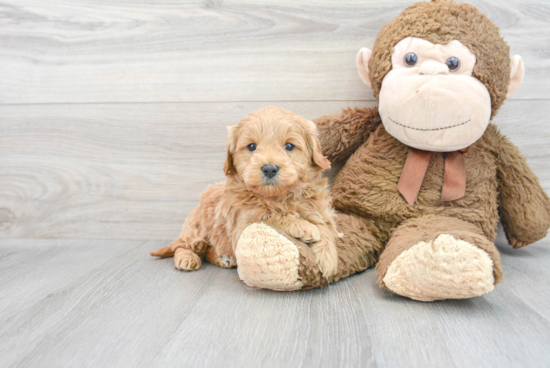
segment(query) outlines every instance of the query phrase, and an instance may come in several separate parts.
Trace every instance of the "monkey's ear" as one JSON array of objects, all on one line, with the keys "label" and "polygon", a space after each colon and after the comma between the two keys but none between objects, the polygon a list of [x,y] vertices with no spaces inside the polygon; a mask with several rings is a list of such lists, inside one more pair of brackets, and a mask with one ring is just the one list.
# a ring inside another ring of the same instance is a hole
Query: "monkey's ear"
[{"label": "monkey's ear", "polygon": [[516,55],[511,58],[511,67],[510,82],[508,88],[507,97],[512,96],[522,83],[524,74],[524,64],[522,58],[518,55]]},{"label": "monkey's ear", "polygon": [[367,48],[363,48],[359,50],[359,51],[356,57],[356,63],[360,77],[363,82],[370,87],[371,85],[371,80],[369,75],[368,64],[372,54],[371,50]]}]

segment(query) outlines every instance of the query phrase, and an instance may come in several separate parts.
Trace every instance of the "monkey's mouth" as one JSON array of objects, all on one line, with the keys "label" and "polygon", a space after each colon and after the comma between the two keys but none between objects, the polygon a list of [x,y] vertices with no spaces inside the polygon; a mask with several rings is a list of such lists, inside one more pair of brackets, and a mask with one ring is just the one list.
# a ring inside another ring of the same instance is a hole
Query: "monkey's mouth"
[{"label": "monkey's mouth", "polygon": [[434,128],[431,129],[421,128],[412,127],[404,124],[402,124],[394,120],[390,117],[387,118],[393,123],[400,126],[410,129],[420,131],[436,131],[449,129],[461,126],[471,122],[471,119],[468,119],[467,121],[460,123],[444,127]]}]

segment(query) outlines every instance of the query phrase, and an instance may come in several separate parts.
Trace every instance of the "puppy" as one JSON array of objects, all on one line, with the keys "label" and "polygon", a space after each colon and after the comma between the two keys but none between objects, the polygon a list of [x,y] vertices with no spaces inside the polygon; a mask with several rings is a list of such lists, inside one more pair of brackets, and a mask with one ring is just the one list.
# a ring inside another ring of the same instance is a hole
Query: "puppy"
[{"label": "puppy", "polygon": [[315,254],[319,267],[325,278],[336,274],[338,263],[335,241],[338,236],[326,180],[322,178],[322,170],[330,168],[330,163],[322,154],[315,124],[286,110],[276,107],[266,107],[253,112],[229,129],[229,142],[224,170],[228,181],[210,186],[201,196],[201,201],[186,219],[181,233],[175,241],[150,255],[163,257],[174,256],[175,267],[181,270],[195,270],[200,268],[202,255],[209,262],[220,267],[229,268],[236,266],[235,249],[241,233],[248,226],[256,222],[263,222],[290,236],[309,244]]}]

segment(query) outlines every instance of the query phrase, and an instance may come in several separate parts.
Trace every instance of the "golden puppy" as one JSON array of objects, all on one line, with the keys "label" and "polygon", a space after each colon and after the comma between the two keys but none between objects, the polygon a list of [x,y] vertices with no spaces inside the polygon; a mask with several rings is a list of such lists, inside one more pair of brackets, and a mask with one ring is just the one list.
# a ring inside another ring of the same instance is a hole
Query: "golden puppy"
[{"label": "golden puppy", "polygon": [[309,244],[317,257],[317,262],[324,277],[336,274],[338,260],[335,242],[338,236],[326,180],[322,178],[321,171],[330,168],[330,162],[322,155],[315,124],[286,110],[276,107],[267,107],[253,112],[229,129],[229,144],[224,170],[228,180],[210,187],[202,194],[200,203],[186,219],[181,233],[175,241],[150,255],[163,257],[174,256],[175,267],[182,270],[195,270],[201,267],[201,256],[205,256],[207,261],[218,266],[227,268],[236,267],[234,252],[241,233],[248,226],[256,222],[263,222],[290,236]]}]

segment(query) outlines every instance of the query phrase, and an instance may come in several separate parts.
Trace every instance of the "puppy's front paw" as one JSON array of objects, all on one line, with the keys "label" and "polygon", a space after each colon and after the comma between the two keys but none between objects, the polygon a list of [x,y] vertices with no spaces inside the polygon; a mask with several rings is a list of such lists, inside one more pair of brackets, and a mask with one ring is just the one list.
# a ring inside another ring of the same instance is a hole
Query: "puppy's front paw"
[{"label": "puppy's front paw", "polygon": [[319,228],[314,224],[304,220],[296,220],[287,230],[289,235],[306,243],[310,243],[319,242],[321,238],[321,234]]},{"label": "puppy's front paw", "polygon": [[189,271],[198,270],[201,266],[201,261],[199,256],[191,250],[183,248],[179,248],[175,250],[174,259],[175,267],[180,270]]},{"label": "puppy's front paw", "polygon": [[338,256],[335,245],[330,245],[325,241],[322,241],[312,244],[311,248],[316,257],[316,261],[319,268],[325,278],[327,278],[336,274],[338,270]]},{"label": "puppy's front paw", "polygon": [[218,258],[219,262],[219,266],[223,268],[232,268],[236,266],[236,258],[230,255],[219,255]]}]

